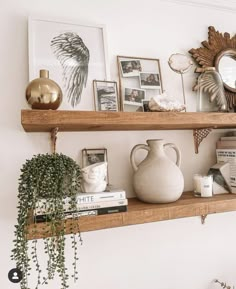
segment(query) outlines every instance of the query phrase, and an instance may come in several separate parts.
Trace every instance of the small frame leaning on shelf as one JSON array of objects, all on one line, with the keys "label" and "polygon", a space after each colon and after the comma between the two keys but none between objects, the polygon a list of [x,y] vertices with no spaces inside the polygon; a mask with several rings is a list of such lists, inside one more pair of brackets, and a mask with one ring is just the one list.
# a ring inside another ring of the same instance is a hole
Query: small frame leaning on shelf
[{"label": "small frame leaning on shelf", "polygon": [[163,91],[160,64],[159,59],[147,58],[139,57],[117,56],[117,61],[119,76],[119,86],[121,106],[121,110],[126,111],[144,111],[144,103],[146,104],[153,96],[161,94]]},{"label": "small frame leaning on shelf", "polygon": [[119,105],[117,87],[117,82],[113,81],[106,81],[94,80],[93,82],[94,94],[94,98],[95,110],[98,111],[119,111]]},{"label": "small frame leaning on shelf", "polygon": [[[107,162],[108,164],[108,158],[107,149],[105,148],[96,148],[88,149],[84,148],[82,151],[82,166],[83,168],[90,165],[101,162]],[[109,184],[109,178],[108,167],[107,170],[107,184]]]}]

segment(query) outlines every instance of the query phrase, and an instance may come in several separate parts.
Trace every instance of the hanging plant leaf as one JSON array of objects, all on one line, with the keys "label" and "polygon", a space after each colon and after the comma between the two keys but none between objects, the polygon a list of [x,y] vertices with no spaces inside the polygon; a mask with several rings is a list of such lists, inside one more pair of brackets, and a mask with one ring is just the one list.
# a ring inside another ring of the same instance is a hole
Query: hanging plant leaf
[{"label": "hanging plant leaf", "polygon": [[[31,265],[32,260],[39,277],[38,278],[36,288],[41,284],[46,284],[58,274],[61,280],[61,289],[68,288],[68,281],[69,277],[65,263],[65,213],[63,207],[65,203],[65,197],[69,202],[69,210],[76,211],[76,195],[80,190],[81,176],[80,167],[69,157],[62,154],[53,153],[55,154],[40,154],[35,156],[31,159],[26,161],[22,167],[19,181],[18,194],[18,213],[17,224],[15,227],[15,237],[12,258],[16,262],[16,266],[22,273],[21,289],[28,289],[28,275],[30,275]],[[47,228],[51,237],[44,238],[44,251],[47,257],[46,275],[42,277],[42,272],[37,252],[37,240],[27,241],[27,228],[32,219],[31,217],[39,202],[43,199],[47,205],[45,207],[49,222]],[[77,236],[82,243],[79,228],[71,228],[71,245],[74,252],[74,257],[72,263],[74,270],[72,277],[77,281],[77,262],[78,258],[77,247]],[[78,226],[78,222],[73,222],[74,226]]]}]

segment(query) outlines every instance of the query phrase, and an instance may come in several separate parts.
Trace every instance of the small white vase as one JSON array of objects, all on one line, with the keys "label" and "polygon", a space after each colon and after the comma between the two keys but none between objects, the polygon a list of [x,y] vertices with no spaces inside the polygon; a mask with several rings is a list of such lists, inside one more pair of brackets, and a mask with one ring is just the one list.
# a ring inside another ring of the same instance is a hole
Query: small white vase
[{"label": "small white vase", "polygon": [[[184,186],[184,179],[182,173],[180,169],[181,155],[180,151],[176,145],[172,143],[168,143],[164,144],[164,141],[160,139],[152,139],[147,141],[147,145],[143,144],[139,144],[134,147],[131,152],[130,159],[132,167],[134,171],[133,182],[134,189],[136,194],[139,199],[145,202],[152,203],[166,203],[173,202],[179,199],[182,194]],[[136,164],[135,159],[135,154],[139,149],[143,149],[148,151],[146,158],[138,165]],[[176,164],[167,157],[164,150],[165,147],[170,147],[174,149],[177,155],[177,159]]]},{"label": "small white vase", "polygon": [[92,193],[101,192],[105,191],[107,184],[106,180],[107,172],[107,162],[100,162],[88,166],[84,168],[81,170],[82,174],[82,180],[81,187],[83,192],[88,193]]}]

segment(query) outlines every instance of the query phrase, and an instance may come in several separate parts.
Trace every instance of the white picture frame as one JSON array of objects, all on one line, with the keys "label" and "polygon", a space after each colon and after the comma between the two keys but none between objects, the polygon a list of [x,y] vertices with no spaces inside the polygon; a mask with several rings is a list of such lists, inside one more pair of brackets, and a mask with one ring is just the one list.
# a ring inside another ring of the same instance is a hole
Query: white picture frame
[{"label": "white picture frame", "polygon": [[[94,110],[93,87],[93,79],[109,79],[109,75],[106,34],[106,30],[104,25],[100,25],[88,23],[83,23],[76,21],[65,19],[51,18],[47,18],[39,16],[30,16],[28,19],[28,44],[29,66],[29,81],[39,77],[39,69],[45,69],[49,71],[49,78],[55,81],[61,87],[63,94],[63,100],[59,109],[70,110]],[[79,91],[82,92],[79,98]],[[66,43],[66,46],[60,44]]]}]

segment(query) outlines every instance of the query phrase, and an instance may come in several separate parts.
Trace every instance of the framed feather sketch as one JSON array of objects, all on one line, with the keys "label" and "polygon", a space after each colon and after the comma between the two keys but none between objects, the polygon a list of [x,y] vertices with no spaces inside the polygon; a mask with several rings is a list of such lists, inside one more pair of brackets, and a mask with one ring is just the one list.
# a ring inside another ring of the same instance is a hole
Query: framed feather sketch
[{"label": "framed feather sketch", "polygon": [[49,78],[58,83],[62,90],[63,94],[63,100],[59,109],[70,110],[94,110],[93,87],[93,80],[98,79],[109,80],[109,74],[107,60],[107,53],[105,27],[101,25],[83,24],[75,22],[55,19],[47,19],[40,17],[29,17],[28,24],[29,69],[29,81],[38,77],[40,69],[45,69],[49,71]]}]

